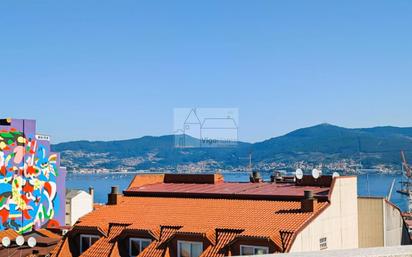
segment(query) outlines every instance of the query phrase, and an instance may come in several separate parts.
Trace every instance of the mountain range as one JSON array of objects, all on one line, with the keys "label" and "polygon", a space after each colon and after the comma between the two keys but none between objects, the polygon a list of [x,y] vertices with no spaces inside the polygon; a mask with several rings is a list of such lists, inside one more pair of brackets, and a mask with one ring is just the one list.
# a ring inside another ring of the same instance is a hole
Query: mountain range
[{"label": "mountain range", "polygon": [[[194,167],[198,166],[211,168],[228,169],[248,166],[248,155],[252,153],[253,164],[258,166],[273,165],[270,167],[292,165],[300,162],[316,164],[327,164],[345,162],[349,165],[360,163],[368,169],[377,165],[388,165],[400,167],[399,151],[403,150],[412,156],[412,128],[403,128],[387,126],[383,127],[350,129],[327,124],[321,124],[315,126],[299,129],[282,136],[276,137],[257,143],[238,142],[231,147],[175,148],[175,135],[168,135],[156,137],[146,136],[135,139],[112,141],[76,141],[56,144],[52,146],[53,151],[61,152],[62,162],[69,170],[90,169],[138,170],[143,169],[174,168],[180,166]],[[189,138],[193,141],[198,139]]]}]

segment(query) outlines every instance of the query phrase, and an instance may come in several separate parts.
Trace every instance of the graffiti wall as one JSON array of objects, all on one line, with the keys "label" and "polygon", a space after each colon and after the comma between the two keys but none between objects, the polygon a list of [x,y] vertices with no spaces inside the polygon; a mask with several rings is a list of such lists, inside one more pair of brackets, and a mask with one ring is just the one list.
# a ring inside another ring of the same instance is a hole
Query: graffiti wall
[{"label": "graffiti wall", "polygon": [[65,171],[60,168],[60,162],[59,155],[50,152],[50,141],[48,137],[36,134],[36,124],[34,120],[2,119],[0,122],[0,230],[11,229],[23,233],[39,227],[64,225],[65,201],[64,197],[65,193]]}]

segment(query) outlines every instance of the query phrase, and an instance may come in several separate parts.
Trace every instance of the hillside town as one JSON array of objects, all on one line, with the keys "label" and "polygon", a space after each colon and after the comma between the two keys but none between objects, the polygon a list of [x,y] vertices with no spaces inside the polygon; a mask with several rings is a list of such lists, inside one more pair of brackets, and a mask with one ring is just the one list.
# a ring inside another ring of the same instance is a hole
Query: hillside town
[{"label": "hillside town", "polygon": [[[109,173],[126,173],[143,172],[166,173],[174,172],[195,173],[222,171],[233,172],[249,172],[251,168],[249,164],[234,166],[212,160],[208,160],[184,164],[180,164],[173,166],[168,165],[160,167],[155,167],[147,169],[136,168],[135,165],[143,160],[143,157],[139,157],[134,161],[132,157],[127,160],[122,160],[117,167],[109,168],[104,168],[100,166],[107,161],[107,154],[82,154],[88,158],[95,158],[96,160],[84,166],[74,163],[78,155],[74,155],[68,156],[66,152],[65,158],[63,162],[66,167],[70,166],[69,172],[83,174],[91,174],[96,173],[100,174]],[[354,159],[343,159],[336,161],[327,163],[321,162],[308,162],[304,161],[288,162],[277,161],[271,162],[262,162],[252,163],[252,168],[264,172],[271,172],[278,171],[293,172],[299,167],[311,170],[317,167],[321,167],[326,171],[331,173],[336,172],[340,172],[343,174],[361,174],[368,173],[395,174],[401,173],[401,169],[400,165],[386,164],[380,164],[374,165],[366,169]]]}]

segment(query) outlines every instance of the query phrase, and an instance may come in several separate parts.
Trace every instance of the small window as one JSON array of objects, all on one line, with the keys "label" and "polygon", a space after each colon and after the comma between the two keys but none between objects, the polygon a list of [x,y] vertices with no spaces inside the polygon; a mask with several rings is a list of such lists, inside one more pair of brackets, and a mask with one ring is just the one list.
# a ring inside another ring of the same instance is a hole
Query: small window
[{"label": "small window", "polygon": [[269,252],[269,251],[268,247],[257,246],[247,245],[241,245],[240,248],[240,255],[259,255],[268,254]]},{"label": "small window", "polygon": [[328,249],[327,248],[327,238],[325,237],[321,238],[320,237],[319,243],[320,241],[320,250]]},{"label": "small window", "polygon": [[178,257],[199,257],[203,251],[203,243],[199,242],[179,241],[178,242]]},{"label": "small window", "polygon": [[84,252],[98,240],[99,240],[100,237],[96,235],[80,235],[80,253],[82,253]]},{"label": "small window", "polygon": [[134,256],[138,256],[146,247],[150,245],[151,241],[150,239],[138,238],[130,238],[129,241],[129,256],[134,257]]}]

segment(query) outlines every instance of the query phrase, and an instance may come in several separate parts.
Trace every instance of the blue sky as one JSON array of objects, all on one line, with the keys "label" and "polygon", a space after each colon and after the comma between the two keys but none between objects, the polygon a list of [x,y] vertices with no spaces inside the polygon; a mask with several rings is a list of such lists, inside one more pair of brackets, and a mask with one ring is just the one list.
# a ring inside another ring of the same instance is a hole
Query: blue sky
[{"label": "blue sky", "polygon": [[412,96],[412,2],[408,0],[390,1],[264,1],[211,1],[92,1],[88,0],[30,1],[5,0],[0,3],[0,94],[2,106],[0,116],[38,119],[38,130],[51,134],[56,142],[81,139],[100,140],[132,138],[147,135],[171,134],[173,129],[173,109],[181,107],[239,108],[239,136],[242,141],[257,141],[283,134],[294,129],[325,122],[348,127],[366,127],[382,125],[412,126],[411,104]]}]

